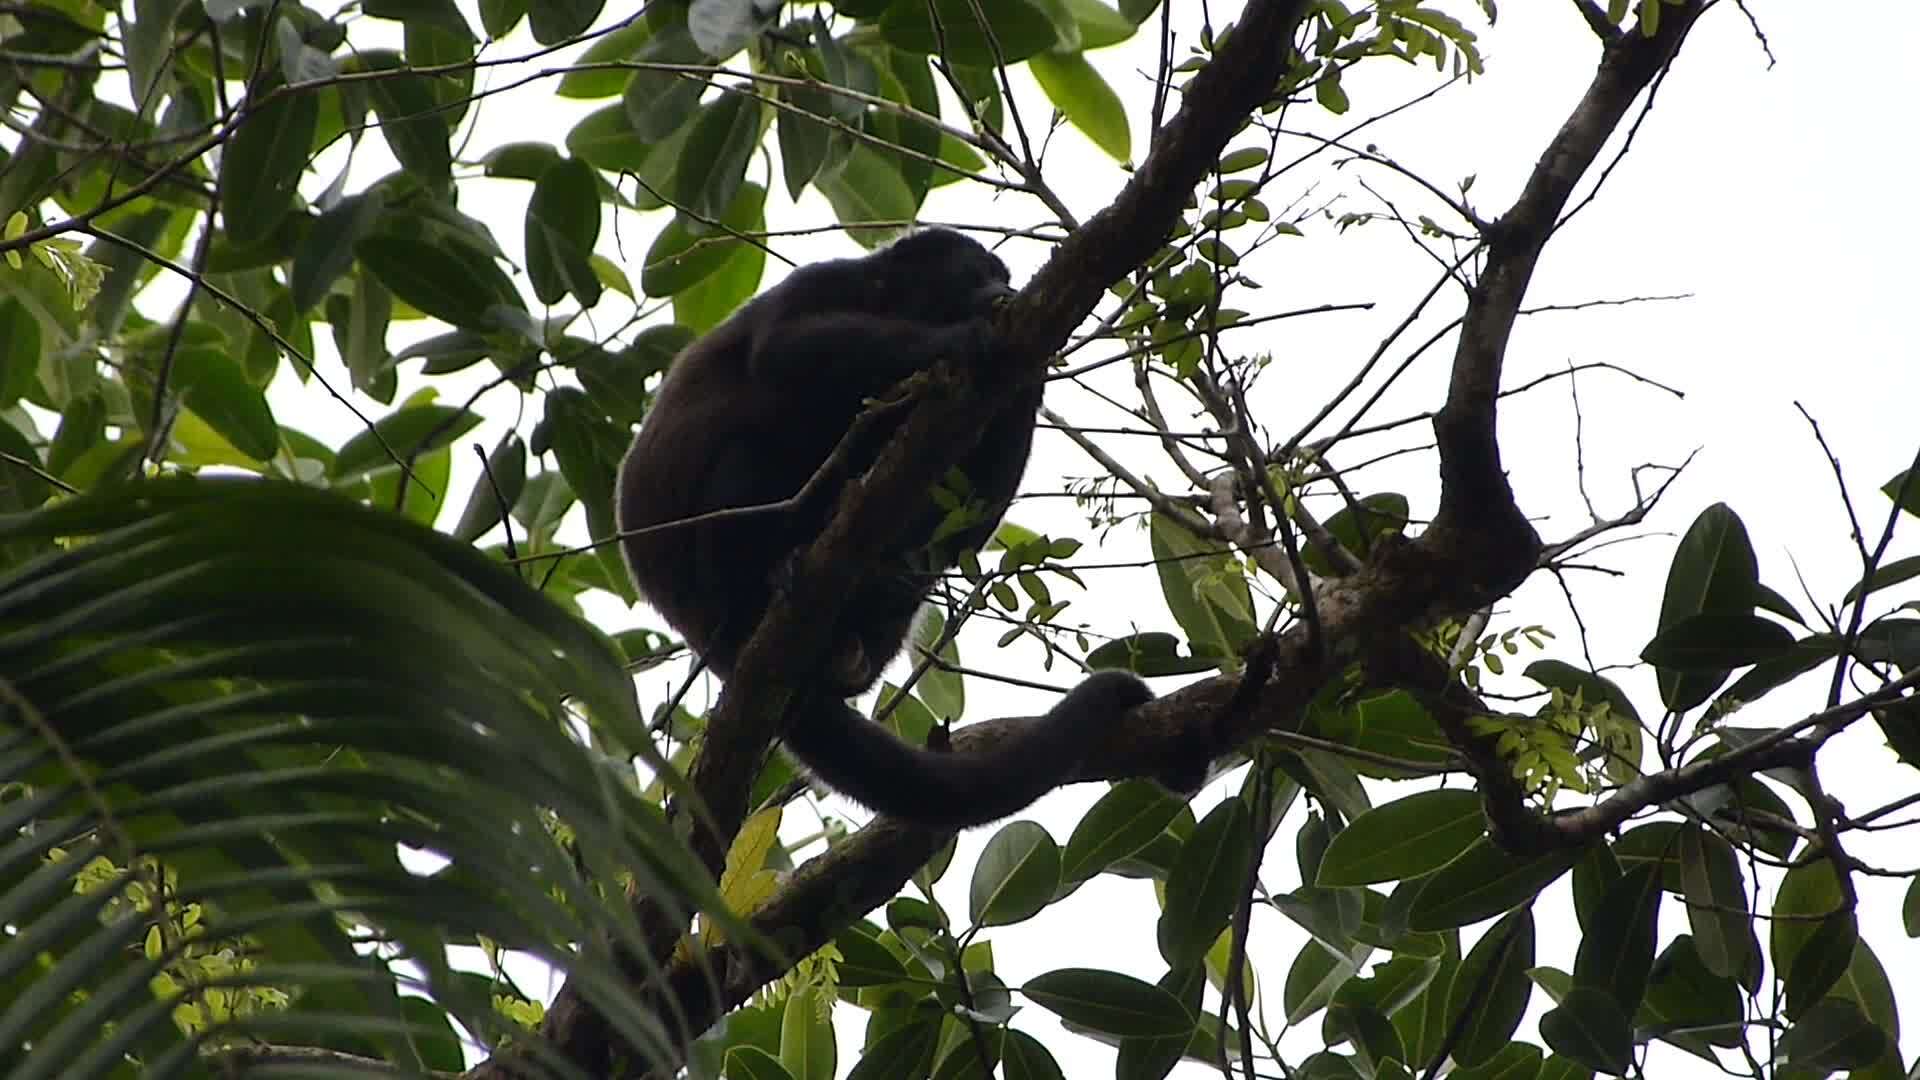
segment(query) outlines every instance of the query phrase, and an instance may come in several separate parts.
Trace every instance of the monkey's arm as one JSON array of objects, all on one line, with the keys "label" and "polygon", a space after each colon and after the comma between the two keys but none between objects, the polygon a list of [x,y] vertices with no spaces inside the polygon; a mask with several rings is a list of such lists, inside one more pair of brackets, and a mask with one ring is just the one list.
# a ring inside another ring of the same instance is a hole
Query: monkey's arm
[{"label": "monkey's arm", "polygon": [[856,312],[829,312],[770,322],[753,334],[746,363],[750,377],[770,384],[802,391],[817,391],[822,385],[870,397],[948,356],[957,355],[972,361],[982,357],[994,342],[991,322],[984,317],[959,323],[940,325]]}]

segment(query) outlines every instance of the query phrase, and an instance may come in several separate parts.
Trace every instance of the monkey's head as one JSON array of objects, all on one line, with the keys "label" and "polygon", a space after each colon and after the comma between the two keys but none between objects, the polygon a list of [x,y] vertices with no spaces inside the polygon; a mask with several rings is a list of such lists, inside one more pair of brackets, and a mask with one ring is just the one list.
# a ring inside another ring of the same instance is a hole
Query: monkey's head
[{"label": "monkey's head", "polygon": [[998,304],[1015,294],[1007,267],[996,255],[971,238],[952,230],[935,228],[912,232],[866,259],[873,275],[876,310],[909,316],[935,324],[959,323],[990,314]]}]

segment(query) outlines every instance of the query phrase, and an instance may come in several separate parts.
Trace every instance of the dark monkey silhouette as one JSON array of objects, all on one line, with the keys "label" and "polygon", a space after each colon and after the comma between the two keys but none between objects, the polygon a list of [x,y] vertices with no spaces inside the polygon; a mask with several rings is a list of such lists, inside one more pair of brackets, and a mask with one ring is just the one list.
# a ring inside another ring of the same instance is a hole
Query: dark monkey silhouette
[{"label": "dark monkey silhouette", "polygon": [[[752,301],[677,356],[621,466],[617,507],[622,532],[679,521],[716,510],[776,503],[800,492],[874,398],[944,357],[985,364],[994,346],[991,312],[1012,291],[1006,266],[982,245],[953,231],[923,229],[864,257],[810,263]],[[1154,696],[1138,678],[1118,671],[1097,672],[1014,735],[986,751],[961,753],[912,747],[846,705],[844,699],[869,689],[903,645],[919,607],[940,574],[989,538],[1015,493],[1029,454],[1042,388],[1021,386],[959,465],[979,513],[960,529],[935,537],[945,514],[929,497],[909,507],[908,541],[899,549],[875,552],[876,565],[845,604],[820,684],[801,695],[784,739],[787,748],[829,786],[882,813],[931,825],[964,827],[1013,814],[1070,774],[1085,746],[1120,714]],[[833,506],[829,496],[792,511],[767,512],[624,537],[623,549],[637,589],[722,678],[727,678],[766,610],[775,582],[795,550],[823,529]],[[882,430],[851,449],[844,476],[858,476],[872,464],[890,432]],[[1162,783],[1190,790],[1204,773],[1205,759],[1171,767]]]}]

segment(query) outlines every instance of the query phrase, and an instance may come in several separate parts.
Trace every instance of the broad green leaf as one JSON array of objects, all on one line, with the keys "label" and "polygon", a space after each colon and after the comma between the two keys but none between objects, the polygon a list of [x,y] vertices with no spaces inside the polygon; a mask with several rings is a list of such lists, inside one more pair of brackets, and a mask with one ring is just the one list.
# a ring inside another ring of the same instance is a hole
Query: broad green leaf
[{"label": "broad green leaf", "polygon": [[833,941],[842,958],[837,965],[841,986],[849,988],[890,984],[908,978],[909,973],[893,953],[856,926],[843,930]]},{"label": "broad green leaf", "polygon": [[222,218],[231,242],[244,247],[262,242],[291,208],[312,147],[319,111],[319,96],[312,92],[289,92],[281,88],[256,109],[247,112],[229,143],[222,165]]},{"label": "broad green leaf", "polygon": [[461,408],[434,404],[424,404],[402,408],[375,422],[372,430],[360,432],[341,447],[329,473],[336,481],[345,480],[376,469],[397,465],[389,451],[403,462],[409,454],[426,452],[448,445],[480,423],[480,416]]},{"label": "broad green leaf", "polygon": [[1532,984],[1526,973],[1534,964],[1535,930],[1530,907],[1514,911],[1493,926],[1474,944],[1453,976],[1448,993],[1448,1014],[1456,1020],[1471,1007],[1471,1014],[1452,1055],[1461,1065],[1475,1065],[1488,1061],[1503,1049],[1516,1031],[1531,996]]},{"label": "broad green leaf", "polygon": [[822,1017],[818,997],[823,990],[810,985],[794,989],[788,996],[782,1011],[781,1035],[779,1061],[796,1080],[834,1080],[837,1051],[830,1019]]},{"label": "broad green leaf", "polygon": [[[1776,972],[1790,981],[1802,953],[1815,938],[1823,922],[1831,915],[1851,916],[1832,862],[1829,858],[1816,858],[1800,862],[1782,877],[1773,904],[1769,953]],[[1820,957],[1811,961],[1818,966],[1826,966]]]},{"label": "broad green leaf", "polygon": [[1736,850],[1717,833],[1691,827],[1681,835],[1681,876],[1694,943],[1707,969],[1757,991],[1761,970],[1761,958],[1748,903],[1748,893]]},{"label": "broad green leaf", "polygon": [[553,164],[537,181],[525,216],[525,243],[528,276],[537,297],[545,304],[555,304],[571,292],[585,309],[593,307],[601,296],[601,286],[590,260],[601,227],[600,208],[592,167],[584,160],[568,159]]},{"label": "broad green leaf", "polygon": [[348,197],[320,216],[295,249],[289,280],[294,308],[301,313],[310,310],[327,294],[336,280],[352,266],[356,243],[380,218],[385,208],[384,198],[376,188],[364,194]]},{"label": "broad green leaf", "polygon": [[[1002,60],[1010,64],[1055,47],[1076,48],[1078,43],[1063,41],[1055,17],[1065,11],[1046,0],[1000,0],[994,4],[976,6],[968,0],[933,0],[929,3],[896,3],[889,6],[880,21],[880,34],[894,47],[925,54],[937,53],[944,46],[946,59],[962,64],[990,65]],[[983,13],[988,21],[984,28],[979,21]]]},{"label": "broad green leaf", "polygon": [[1628,1020],[1612,996],[1591,987],[1575,986],[1558,1005],[1540,1019],[1540,1036],[1556,1053],[1591,1069],[1614,1075],[1625,1075],[1631,1060],[1633,1036]]},{"label": "broad green leaf", "polygon": [[1417,877],[1435,870],[1465,852],[1486,829],[1477,794],[1466,789],[1443,789],[1419,793],[1374,809],[1356,819],[1335,838],[1321,862],[1316,883],[1326,887],[1360,885]]},{"label": "broad green leaf", "polygon": [[605,7],[605,0],[527,0],[526,7],[531,34],[540,45],[553,45],[575,37],[589,29]]},{"label": "broad green leaf", "polygon": [[1641,658],[1664,672],[1713,672],[1777,660],[1788,654],[1795,644],[1791,632],[1776,622],[1756,615],[1705,613],[1682,618],[1664,629],[1643,648]]},{"label": "broad green leaf", "polygon": [[762,229],[766,190],[759,184],[744,184],[721,221],[725,229],[715,230],[683,215],[676,215],[656,236],[644,259],[640,280],[642,291],[650,297],[674,296],[718,272],[747,245],[737,237]]},{"label": "broad green leaf", "polygon": [[[1752,613],[1757,583],[1757,563],[1743,523],[1725,504],[1714,504],[1697,517],[1677,547],[1670,567],[1657,627],[1663,633],[1689,616],[1704,614],[1742,615]],[[1725,681],[1726,671],[1662,671],[1658,682],[1663,703],[1672,710],[1687,710],[1702,703]]]},{"label": "broad green leaf", "polygon": [[919,203],[893,159],[862,144],[855,144],[840,161],[824,167],[816,177],[815,186],[834,208],[837,219],[855,241],[869,248],[877,247],[897,236],[916,215]]},{"label": "broad green leaf", "polygon": [[766,254],[763,248],[747,245],[736,249],[716,272],[674,296],[674,315],[676,323],[703,334],[717,326],[754,296],[760,285],[765,268]]},{"label": "broad green leaf", "polygon": [[1427,878],[1409,913],[1409,928],[1419,931],[1441,930],[1470,924],[1499,914],[1530,898],[1569,869],[1578,856],[1573,853],[1563,852],[1531,857],[1512,856],[1484,838]]},{"label": "broad green leaf", "polygon": [[709,219],[721,217],[732,205],[743,188],[747,166],[754,151],[759,147],[764,115],[760,100],[751,94],[730,90],[713,101],[700,106],[683,147],[674,180],[675,203]]},{"label": "broad green leaf", "polygon": [[729,1050],[726,1056],[727,1075],[742,1080],[797,1080],[793,1073],[788,1070],[777,1057],[758,1047],[742,1046]]},{"label": "broad green leaf", "polygon": [[395,159],[411,174],[433,190],[444,190],[451,182],[450,128],[447,117],[440,111],[432,77],[397,74],[409,66],[399,54],[389,50],[365,50],[348,63],[349,70],[380,74],[364,83],[380,123],[380,131]]},{"label": "broad green leaf", "polygon": [[278,430],[264,393],[249,382],[240,367],[221,349],[194,346],[178,349],[174,358],[174,378],[190,409],[242,453],[260,462],[272,458],[278,447]]},{"label": "broad green leaf", "polygon": [[39,325],[24,305],[0,294],[0,408],[9,408],[22,397],[35,393],[39,380],[38,372],[42,351],[42,340]]},{"label": "broad green leaf", "polygon": [[[640,68],[633,71],[622,96],[622,104],[634,133],[645,142],[656,142],[681,129],[694,114],[708,82],[699,75],[672,70],[655,70]],[[684,23],[656,30],[638,49],[632,59],[643,64],[680,65],[700,65],[711,61],[693,41]]]},{"label": "broad green leaf", "polygon": [[1184,803],[1150,781],[1131,779],[1116,784],[1092,806],[1075,827],[1065,847],[1061,868],[1062,880],[1071,884],[1091,877],[1118,860],[1133,854],[1162,834],[1168,824],[1178,815]]},{"label": "broad green leaf", "polygon": [[630,76],[628,71],[619,67],[595,68],[586,65],[613,64],[632,58],[653,33],[653,27],[647,19],[637,18],[622,26],[595,38],[579,56],[578,65],[564,74],[554,91],[556,96],[577,99],[611,98],[621,94]]},{"label": "broad green leaf", "polygon": [[913,1022],[888,1032],[867,1047],[849,1075],[848,1080],[892,1080],[896,1077],[923,1075],[931,1059],[940,1035],[939,1019],[919,1016]]},{"label": "broad green leaf", "polygon": [[1136,23],[1101,0],[1063,0],[1063,4],[1078,26],[1083,51],[1102,48],[1123,42],[1131,38],[1136,32]]},{"label": "broad green leaf", "polygon": [[1236,556],[1215,541],[1199,539],[1171,519],[1156,513],[1151,520],[1149,537],[1164,600],[1175,619],[1187,635],[1194,653],[1214,655],[1223,671],[1237,665],[1239,651],[1256,633],[1250,589]]},{"label": "broad green leaf", "polygon": [[1064,54],[1043,52],[1033,56],[1028,63],[1029,70],[1053,104],[1097,146],[1117,161],[1126,162],[1131,158],[1130,134],[1125,108],[1118,96],[1081,53]]},{"label": "broad green leaf", "polygon": [[498,330],[504,322],[496,308],[517,312],[526,310],[517,288],[494,261],[494,255],[468,234],[410,214],[388,211],[356,245],[357,258],[397,297],[423,312],[458,327],[486,331]]},{"label": "broad green leaf", "polygon": [[1607,891],[1597,911],[1592,916],[1578,950],[1574,973],[1576,985],[1595,988],[1612,996],[1623,1015],[1632,1016],[1643,998],[1653,960],[1660,902],[1659,871],[1653,866],[1643,865],[1628,869]]},{"label": "broad green leaf", "polygon": [[1042,910],[1052,899],[1060,881],[1060,856],[1058,846],[1042,826],[1030,821],[1015,821],[1000,828],[985,846],[974,869],[969,892],[969,919],[976,926],[1007,925],[1023,921]]},{"label": "broad green leaf", "polygon": [[1711,1057],[1711,1046],[1736,1046],[1742,1030],[1742,989],[1733,980],[1713,973],[1703,964],[1694,938],[1683,933],[1676,938],[1654,962],[1652,977],[1636,1018],[1637,1027],[1663,1032],[1662,1037],[1685,1049]]},{"label": "broad green leaf", "polygon": [[487,456],[485,469],[476,479],[459,520],[452,532],[453,537],[471,542],[476,540],[502,521],[526,485],[526,445],[516,432],[508,431]]},{"label": "broad green leaf", "polygon": [[635,132],[624,108],[619,105],[609,105],[593,112],[577,123],[567,134],[565,141],[568,153],[600,169],[616,172],[638,172],[647,160],[654,146],[642,140]]},{"label": "broad green leaf", "polygon": [[1162,956],[1176,970],[1201,960],[1226,926],[1247,885],[1248,860],[1252,857],[1251,818],[1246,803],[1238,798],[1226,798],[1205,817],[1183,844],[1172,873],[1167,877],[1163,907],[1158,923],[1157,938]]},{"label": "broad green leaf", "polygon": [[1068,1021],[1098,1031],[1116,1035],[1153,1037],[1182,1035],[1193,1030],[1194,1019],[1177,997],[1162,988],[1118,972],[1084,968],[1066,968],[1050,971],[1027,982],[1020,990],[1031,1000]]},{"label": "broad green leaf", "polygon": [[1002,1052],[1001,1066],[1006,1080],[1065,1080],[1064,1074],[1052,1055],[1044,1045],[1032,1036],[1018,1030],[1008,1030]]},{"label": "broad green leaf", "polygon": [[1809,1008],[1778,1041],[1776,1051],[1780,1059],[1792,1065],[1822,1073],[1834,1070],[1853,1070],[1871,1064],[1887,1050],[1887,1037],[1852,1001],[1841,998],[1828,998]]}]

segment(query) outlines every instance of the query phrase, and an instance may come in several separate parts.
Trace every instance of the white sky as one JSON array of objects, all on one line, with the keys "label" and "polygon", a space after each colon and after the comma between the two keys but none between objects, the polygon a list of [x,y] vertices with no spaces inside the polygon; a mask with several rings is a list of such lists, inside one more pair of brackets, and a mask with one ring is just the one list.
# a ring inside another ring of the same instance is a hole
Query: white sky
[{"label": "white sky", "polygon": [[[1696,28],[1634,148],[1593,205],[1547,247],[1528,304],[1689,292],[1692,299],[1539,316],[1522,322],[1507,355],[1508,386],[1573,363],[1614,362],[1686,392],[1684,401],[1606,371],[1580,376],[1586,484],[1604,515],[1624,511],[1632,495],[1628,469],[1701,453],[1635,543],[1607,549],[1600,560],[1630,576],[1575,579],[1597,662],[1630,663],[1651,632],[1674,540],[1705,505],[1725,500],[1746,520],[1767,583],[1807,610],[1796,572],[1829,604],[1859,575],[1829,467],[1793,405],[1801,402],[1822,425],[1869,531],[1878,534],[1887,505],[1874,491],[1915,453],[1920,353],[1907,322],[1920,225],[1905,211],[1919,160],[1899,122],[1920,92],[1898,0],[1835,5],[1752,3],[1779,63],[1771,70],[1741,11],[1723,3]],[[1488,73],[1357,137],[1444,187],[1473,174],[1472,203],[1487,217],[1502,210],[1592,74],[1597,46],[1570,4],[1505,3],[1497,28],[1481,28],[1471,3],[1449,0],[1443,8],[1481,29]],[[1254,400],[1271,434],[1288,435],[1346,378],[1432,282],[1437,269],[1388,221],[1342,235],[1322,218],[1248,261],[1265,290],[1228,299],[1253,312],[1372,300],[1376,308],[1244,330],[1229,346],[1276,357]],[[1161,974],[1148,884],[1104,876],[1028,923],[991,932],[999,973],[1011,985],[1058,966],[1107,966],[1152,980]],[[1503,451],[1522,503],[1549,541],[1588,523],[1575,486],[1572,414],[1565,381],[1555,381],[1504,408]],[[1453,224],[1419,189],[1372,166],[1333,172],[1322,161],[1284,178],[1265,198],[1276,211],[1295,196],[1343,211],[1383,209],[1355,181],[1361,177],[1405,211]],[[577,117],[605,103],[555,100],[547,83],[485,99],[466,156],[524,137],[560,140]],[[1920,949],[1899,930],[1900,881],[1862,879],[1861,927],[1893,979],[1909,1029],[1920,1022]],[[1828,752],[1828,788],[1856,812],[1915,784],[1865,724]],[[1102,629],[1172,628],[1150,576],[1095,572],[1070,613]],[[1297,110],[1291,123],[1329,134],[1432,86],[1435,72],[1375,59],[1347,74],[1352,111],[1339,121]],[[1075,131],[1055,134],[1046,176],[1082,216],[1099,208],[1126,177]],[[1492,629],[1539,623],[1559,635],[1548,655],[1580,664],[1576,630],[1556,586],[1538,576],[1497,612]],[[1150,34],[1091,57],[1128,103],[1137,160],[1145,150]],[[484,182],[462,185],[463,208],[491,223],[516,259],[527,184]],[[1038,223],[1039,208],[946,187],[928,202],[929,219]],[[1028,1007],[1015,1024],[1046,1041],[1071,1076],[1109,1074],[1110,1050],[1061,1033],[1045,1011]],[[1276,993],[1305,934],[1271,911],[1255,917],[1254,953],[1264,988]],[[1448,350],[1433,349],[1371,416],[1382,420],[1438,405]],[[1435,495],[1431,458],[1411,457],[1359,473],[1359,491],[1400,490],[1429,512]],[[1564,880],[1539,904],[1539,963],[1572,968],[1574,940]],[[1059,474],[1087,476],[1097,469],[1060,436],[1043,434],[1026,487],[1058,489]],[[638,259],[665,215],[621,215],[603,234],[602,249],[638,276]],[[281,419],[336,440],[353,429],[337,404],[275,392]],[[965,638],[968,663],[1064,683],[1068,673],[1038,673],[1031,644],[995,655],[991,630]],[[1026,813],[1062,842],[1101,789],[1088,785],[1052,795]],[[1746,725],[1781,724],[1817,707],[1822,689],[1809,680],[1738,717]],[[990,828],[971,832],[937,894],[956,920],[965,920],[967,869]],[[974,716],[1039,711],[1046,698],[973,681]],[[1063,499],[1018,506],[1016,520],[1063,535],[1085,522]],[[1298,807],[1272,848],[1262,879],[1275,892],[1297,886],[1291,845]],[[817,195],[790,209],[777,179],[768,215],[775,228],[830,219]],[[1913,866],[1895,833],[1853,839],[1851,853],[1883,866]],[[1122,416],[1068,388],[1048,400],[1075,421],[1111,426]],[[1171,487],[1178,475],[1139,441],[1104,437],[1107,447]],[[775,249],[797,261],[853,251],[844,239],[776,240]],[[1389,357],[1389,365],[1460,307],[1449,293]],[[1646,717],[1659,713],[1650,675],[1615,671]],[[854,1059],[864,1016],[842,1009],[842,1073]],[[1139,534],[1120,529],[1099,560],[1145,556]],[[1716,1075],[1692,1058],[1656,1055],[1660,1076]],[[1032,244],[1004,250],[1020,282],[1045,254]],[[1284,1044],[1298,1058],[1319,1045],[1317,1016]],[[609,630],[650,622],[611,605],[595,609]],[[463,446],[450,491],[463,498],[473,473]],[[1028,122],[1043,124],[1047,105],[1023,79]],[[1682,908],[1667,906],[1661,941],[1685,928]],[[359,174],[370,179],[387,168],[373,144]],[[489,56],[531,52],[524,30]],[[605,300],[596,325],[616,326],[626,310]],[[346,376],[331,358],[321,368],[343,385]],[[1412,793],[1376,787],[1376,803]],[[1220,796],[1211,789],[1195,802],[1200,814]],[[495,69],[494,85],[527,72]],[[1909,537],[1889,557],[1920,551]],[[1540,993],[1522,1037],[1545,1006]],[[1355,447],[1340,463],[1374,456]]]}]

